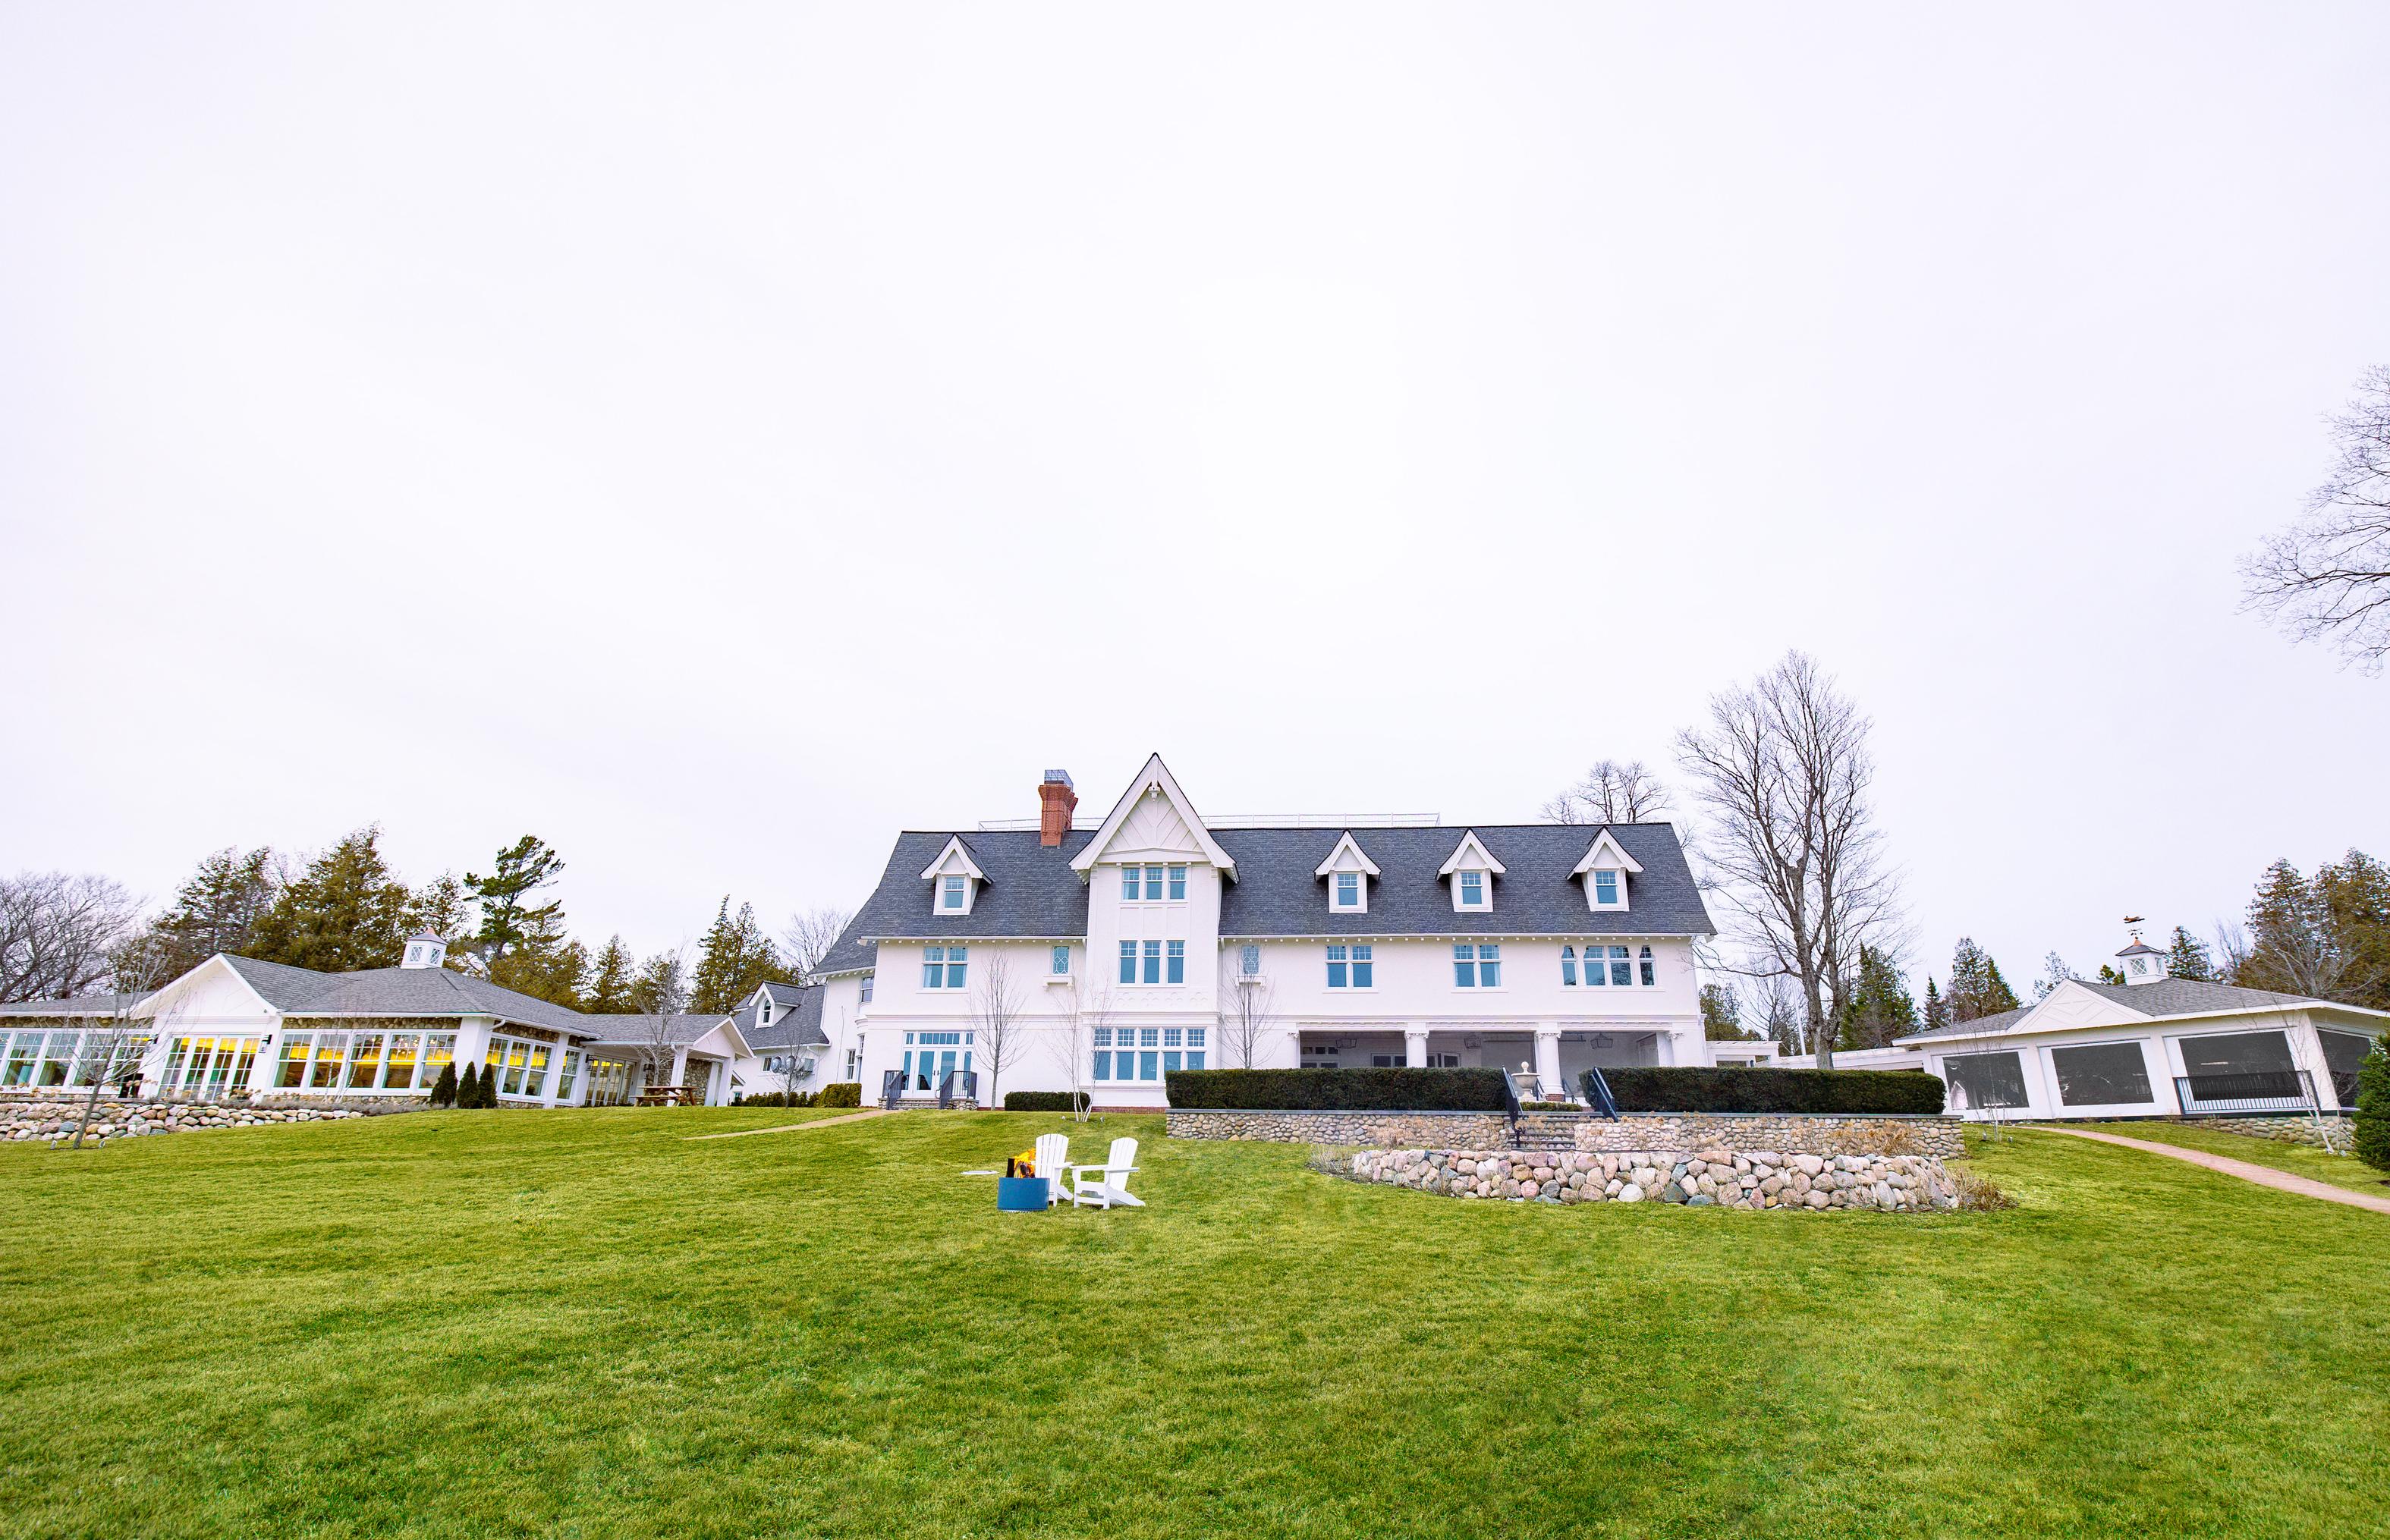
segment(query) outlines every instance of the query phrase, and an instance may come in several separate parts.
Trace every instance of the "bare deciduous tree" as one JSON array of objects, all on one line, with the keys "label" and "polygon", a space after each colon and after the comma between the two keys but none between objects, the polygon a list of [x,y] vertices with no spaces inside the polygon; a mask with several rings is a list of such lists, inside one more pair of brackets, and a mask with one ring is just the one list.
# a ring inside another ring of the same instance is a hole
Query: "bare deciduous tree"
[{"label": "bare deciduous tree", "polygon": [[139,905],[119,884],[100,876],[27,872],[0,881],[0,1003],[73,997],[92,990],[111,975],[113,951],[134,932]]},{"label": "bare deciduous tree", "polygon": [[853,918],[853,911],[827,905],[795,913],[782,933],[785,956],[794,982],[813,984],[816,972]]},{"label": "bare deciduous tree", "polygon": [[1577,783],[1547,802],[1542,808],[1543,817],[1561,825],[1640,823],[1671,810],[1671,799],[1663,782],[1639,761],[1602,760],[1596,763]]},{"label": "bare deciduous tree", "polygon": [[110,958],[113,976],[110,1012],[93,1020],[84,1028],[75,1069],[76,1084],[88,1086],[78,1117],[71,1148],[80,1149],[103,1090],[117,1087],[135,1076],[161,1033],[171,1028],[173,1009],[161,1020],[138,1008],[155,990],[168,981],[172,959],[165,945],[137,935],[120,944]]},{"label": "bare deciduous tree", "polygon": [[1677,734],[1678,755],[1714,824],[1706,841],[1710,878],[1756,974],[1780,974],[1799,989],[1805,1032],[1822,1068],[1831,1068],[1833,1021],[1856,971],[1861,943],[1896,946],[1899,914],[1896,879],[1884,864],[1870,796],[1875,768],[1866,742],[1872,725],[1806,655],[1793,650],[1766,674],[1712,698],[1708,724]]},{"label": "bare deciduous tree", "polygon": [[1083,983],[1076,979],[1063,988],[1061,1031],[1048,1034],[1049,1047],[1058,1059],[1073,1097],[1073,1119],[1084,1123],[1090,1114],[1091,1090],[1086,1077],[1093,1035],[1100,1030],[1109,1035],[1114,1007],[1109,986],[1100,982]]},{"label": "bare deciduous tree", "polygon": [[1231,952],[1224,956],[1221,1016],[1222,1057],[1233,1068],[1251,1069],[1273,1018],[1274,982],[1262,974],[1245,975],[1240,957]]},{"label": "bare deciduous tree", "polygon": [[2345,411],[2329,418],[2338,455],[2328,480],[2310,494],[2306,514],[2242,560],[2243,610],[2266,615],[2294,640],[2330,642],[2345,660],[2376,674],[2390,656],[2390,366],[2377,366],[2361,376],[2357,397]]},{"label": "bare deciduous tree", "polygon": [[689,995],[687,943],[673,950],[660,953],[646,960],[631,993],[636,1014],[633,1043],[644,1073],[643,1089],[660,1089],[670,1085],[673,1067],[680,1047],[678,1017],[686,1010]]},{"label": "bare deciduous tree", "polygon": [[1754,977],[1755,997],[1753,1003],[1760,1017],[1762,1034],[1779,1045],[1780,1054],[1792,1057],[1808,1052],[1799,1001],[1784,974],[1752,968],[1738,969]]},{"label": "bare deciduous tree", "polygon": [[1019,990],[1012,978],[1008,956],[997,948],[978,969],[970,1004],[970,1020],[976,1034],[980,1061],[988,1068],[991,1083],[989,1105],[1001,1108],[1001,1076],[1006,1068],[1019,1064],[1028,1045],[1028,1030]]}]

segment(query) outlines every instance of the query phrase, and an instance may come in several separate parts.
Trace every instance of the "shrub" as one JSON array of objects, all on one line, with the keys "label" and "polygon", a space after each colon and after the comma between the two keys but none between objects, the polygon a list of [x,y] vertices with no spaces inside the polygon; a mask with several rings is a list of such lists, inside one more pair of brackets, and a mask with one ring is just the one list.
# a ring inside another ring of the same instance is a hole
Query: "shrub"
[{"label": "shrub", "polygon": [[1957,1209],[1968,1212],[1992,1212],[2016,1207],[2015,1200],[1990,1181],[1969,1170],[1952,1169],[1949,1174],[1953,1183]]},{"label": "shrub", "polygon": [[[470,1109],[479,1107],[479,1076],[477,1067],[469,1062],[461,1078],[456,1084],[453,1104],[458,1108]],[[453,1072],[453,1062],[449,1067]]]},{"label": "shrub", "polygon": [[454,1107],[459,1091],[456,1069],[453,1061],[443,1065],[441,1072],[430,1095],[430,1104],[434,1107]]},{"label": "shrub", "polygon": [[1920,1071],[1827,1071],[1804,1069],[1671,1067],[1620,1067],[1601,1070],[1620,1111],[1882,1114],[1931,1115],[1944,1110],[1943,1082]]},{"label": "shrub", "polygon": [[1351,1068],[1329,1070],[1287,1069],[1169,1071],[1164,1075],[1168,1101],[1173,1107],[1226,1110],[1323,1110],[1502,1111],[1507,1106],[1504,1072],[1490,1069]]},{"label": "shrub", "polygon": [[738,1099],[736,1105],[765,1108],[810,1108],[822,1104],[819,1097],[826,1093],[805,1092],[774,1092],[745,1096]]},{"label": "shrub", "polygon": [[2377,1169],[2390,1170],[2390,1036],[2380,1037],[2360,1065],[2355,1123],[2355,1152],[2362,1161]]},{"label": "shrub", "polygon": [[1003,1110],[1016,1112],[1077,1112],[1085,1110],[1088,1101],[1087,1093],[1079,1092],[1017,1091],[1006,1094],[1003,1099]]},{"label": "shrub", "polygon": [[825,1108],[860,1108],[862,1104],[862,1085],[858,1083],[837,1083],[825,1086],[817,1095],[815,1105]]}]

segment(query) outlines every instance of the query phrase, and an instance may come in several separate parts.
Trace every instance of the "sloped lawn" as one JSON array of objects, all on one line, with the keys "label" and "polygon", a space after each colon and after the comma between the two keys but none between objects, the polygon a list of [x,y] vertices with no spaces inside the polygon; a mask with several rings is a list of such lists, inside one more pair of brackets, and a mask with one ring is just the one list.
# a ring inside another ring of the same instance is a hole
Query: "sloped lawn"
[{"label": "sloped lawn", "polygon": [[1025,1148],[1060,1117],[917,1113],[793,1134],[689,1143],[682,1135],[802,1121],[801,1111],[469,1112],[159,1137],[79,1156],[0,1149],[0,1535],[858,1535],[2266,1534],[2345,1534],[2390,1503],[2390,1325],[2382,1307],[2390,1222],[2086,1140],[2016,1137],[1976,1162],[2023,1202],[2012,1212],[1917,1217],[1472,1203],[1337,1181],[1306,1170],[1301,1147],[1166,1142],[1153,1118],[1071,1129],[1081,1160],[1122,1131],[1142,1136],[1144,1212],[997,1215],[990,1183],[957,1174]]},{"label": "sloped lawn", "polygon": [[2390,1197],[2390,1172],[2379,1171],[2347,1153],[2331,1154],[2319,1147],[2236,1134],[2196,1124],[2167,1123],[2152,1119],[2109,1122],[2087,1122],[2075,1126],[2229,1157],[2376,1196]]}]

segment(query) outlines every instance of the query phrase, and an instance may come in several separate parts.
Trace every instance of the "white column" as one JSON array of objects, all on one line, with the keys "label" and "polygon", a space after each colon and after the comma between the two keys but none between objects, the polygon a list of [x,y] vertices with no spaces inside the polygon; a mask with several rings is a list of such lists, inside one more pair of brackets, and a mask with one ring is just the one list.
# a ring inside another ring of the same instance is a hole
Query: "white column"
[{"label": "white column", "polygon": [[727,1106],[731,1079],[731,1061],[726,1059],[708,1062],[709,1076],[706,1104],[710,1106]]},{"label": "white column", "polygon": [[1406,1066],[1414,1068],[1426,1066],[1429,1034],[1423,1027],[1417,1029],[1405,1029]]},{"label": "white column", "polygon": [[1537,1029],[1536,1033],[1536,1072],[1545,1097],[1566,1093],[1561,1082],[1560,1063],[1560,1029],[1553,1027]]},{"label": "white column", "polygon": [[569,1097],[569,1088],[561,1085],[564,1076],[564,1057],[570,1049],[569,1040],[560,1037],[549,1046],[549,1065],[543,1082],[542,1106],[553,1108],[559,1104],[561,1093]]},{"label": "white column", "polygon": [[469,1063],[476,1068],[477,1076],[487,1068],[485,1063],[491,1034],[491,1020],[483,1017],[460,1017],[456,1021],[456,1038],[453,1052],[453,1064],[460,1080]]},{"label": "white column", "polygon": [[685,1084],[687,1049],[685,1046],[675,1049],[673,1060],[669,1084],[675,1087]]}]

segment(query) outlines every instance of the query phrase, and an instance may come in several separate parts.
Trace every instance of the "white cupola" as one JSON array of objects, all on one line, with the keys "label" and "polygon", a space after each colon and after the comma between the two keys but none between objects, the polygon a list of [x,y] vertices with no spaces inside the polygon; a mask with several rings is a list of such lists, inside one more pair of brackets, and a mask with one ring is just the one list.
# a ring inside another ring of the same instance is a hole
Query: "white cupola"
[{"label": "white cupola", "polygon": [[445,942],[442,937],[426,930],[407,939],[402,968],[409,969],[432,969],[442,967],[444,960]]},{"label": "white cupola", "polygon": [[2117,966],[2127,986],[2153,983],[2168,977],[2165,953],[2146,944],[2142,937],[2140,917],[2127,917],[2129,944],[2116,955]]}]

